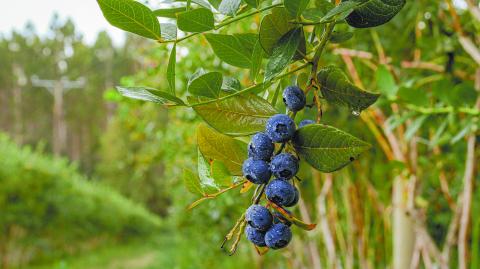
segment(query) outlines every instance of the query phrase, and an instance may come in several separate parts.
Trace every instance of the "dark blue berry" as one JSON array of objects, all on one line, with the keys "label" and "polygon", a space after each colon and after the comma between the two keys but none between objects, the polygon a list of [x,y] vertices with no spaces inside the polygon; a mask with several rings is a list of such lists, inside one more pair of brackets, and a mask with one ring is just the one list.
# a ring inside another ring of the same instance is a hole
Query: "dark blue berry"
[{"label": "dark blue berry", "polygon": [[317,123],[316,122],[312,120],[306,119],[307,120],[303,120],[299,123],[298,127],[299,125],[299,128],[301,128],[307,125],[313,124]]},{"label": "dark blue berry", "polygon": [[252,158],[248,158],[248,159],[244,161],[242,168],[243,174],[245,178],[255,184],[263,184],[268,182],[271,176],[271,172],[269,166],[269,165],[266,161],[260,160],[255,160]]},{"label": "dark blue berry", "polygon": [[285,104],[289,110],[294,112],[302,110],[305,107],[306,103],[306,98],[304,93],[299,87],[295,86],[288,86],[284,91],[282,97],[283,95],[283,100]]},{"label": "dark blue berry", "polygon": [[272,249],[280,249],[285,247],[288,245],[292,238],[292,234],[290,228],[286,225],[282,223],[277,223],[279,224],[275,224],[266,232],[265,237],[265,242],[268,247]]},{"label": "dark blue berry", "polygon": [[272,202],[280,206],[284,206],[290,204],[294,201],[295,197],[295,188],[289,183],[285,180],[279,179],[275,179],[270,182],[267,186],[265,192],[267,199]]},{"label": "dark blue berry", "polygon": [[250,226],[251,225],[247,225],[245,232],[247,239],[255,245],[261,247],[262,247],[266,246],[265,239],[265,232],[263,232]]},{"label": "dark blue berry", "polygon": [[294,206],[298,203],[299,199],[299,192],[297,188],[295,187],[294,186],[295,194],[294,198],[290,203],[283,205],[286,207],[290,207]]},{"label": "dark blue berry", "polygon": [[250,144],[249,142],[248,151],[248,156],[254,159],[259,160],[263,160],[267,161],[270,160],[274,150],[274,145],[272,141],[266,134],[262,133],[256,133],[252,138]]},{"label": "dark blue berry", "polygon": [[294,134],[296,129],[294,121],[288,116],[284,114],[278,114],[273,116],[267,121],[266,128],[266,133],[272,141],[276,143],[287,142],[292,138]]},{"label": "dark blue berry", "polygon": [[[288,226],[290,227],[293,224],[290,221],[285,218],[282,214],[278,212],[274,212],[273,215],[273,223],[275,224],[279,223],[283,223]],[[290,213],[287,209],[286,211],[289,213]]]},{"label": "dark blue berry", "polygon": [[262,231],[266,231],[270,228],[272,224],[273,218],[270,212],[266,207],[259,205],[251,205],[247,210],[245,215],[247,223],[252,227],[258,230]]},{"label": "dark blue berry", "polygon": [[273,174],[278,178],[290,179],[291,178],[297,174],[299,167],[298,159],[291,154],[287,153],[283,153],[276,155],[272,160],[270,164],[270,169]]}]

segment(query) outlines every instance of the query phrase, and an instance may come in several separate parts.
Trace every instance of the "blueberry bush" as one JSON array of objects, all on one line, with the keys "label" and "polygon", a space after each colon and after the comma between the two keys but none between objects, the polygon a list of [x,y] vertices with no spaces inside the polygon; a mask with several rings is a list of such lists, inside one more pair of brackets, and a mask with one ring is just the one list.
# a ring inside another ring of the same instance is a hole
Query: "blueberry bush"
[{"label": "blueberry bush", "polygon": [[[370,144],[336,127],[322,124],[324,103],[345,107],[356,117],[378,100],[379,94],[364,90],[351,82],[339,66],[323,64],[322,57],[327,44],[345,42],[353,36],[350,29],[375,27],[387,23],[402,10],[406,0],[353,0],[335,1],[285,0],[281,1],[241,0],[209,0],[175,1],[161,9],[153,10],[138,2],[129,0],[96,0],[106,19],[114,26],[171,47],[165,78],[170,86],[168,90],[139,86],[117,88],[122,95],[159,104],[171,108],[191,108],[206,122],[197,128],[198,157],[198,171],[184,170],[184,181],[188,191],[203,196],[189,208],[239,187],[242,193],[253,190],[251,205],[237,221],[225,238],[224,244],[231,240],[230,254],[235,252],[243,233],[253,243],[260,255],[270,249],[280,249],[288,245],[292,238],[291,225],[310,231],[317,225],[304,222],[285,209],[298,203],[301,191],[297,186],[301,179],[296,175],[301,165],[309,165],[320,172],[329,173],[339,170],[353,162],[364,152],[370,148]],[[177,45],[200,35],[207,41],[198,44],[198,49],[203,50],[206,44],[223,63],[241,69],[250,70],[247,77],[224,76],[220,71],[197,69],[186,83],[187,91],[178,91],[176,84]],[[261,16],[261,23],[256,32],[223,31],[234,28],[236,23]],[[315,117],[298,119],[304,109],[313,110]],[[276,106],[281,95],[286,109],[285,114],[280,114]],[[281,80],[290,80],[291,84],[282,90]],[[345,24],[352,27],[345,30]]]}]

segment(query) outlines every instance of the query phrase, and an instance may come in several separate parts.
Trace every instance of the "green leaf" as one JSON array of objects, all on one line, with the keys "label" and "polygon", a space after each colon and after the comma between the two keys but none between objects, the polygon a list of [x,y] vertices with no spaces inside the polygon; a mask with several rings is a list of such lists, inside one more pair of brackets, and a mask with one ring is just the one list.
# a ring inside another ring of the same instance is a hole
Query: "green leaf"
[{"label": "green leaf", "polygon": [[[240,95],[223,100],[201,105],[193,106],[193,108],[200,117],[211,126],[218,131],[222,133],[234,136],[243,136],[252,134],[264,130],[267,120],[273,115],[278,112],[264,99],[252,94]],[[191,104],[197,102],[206,101],[202,98],[193,98],[191,97],[188,99]]]},{"label": "green leaf", "polygon": [[177,13],[177,25],[180,30],[187,32],[202,32],[214,29],[214,18],[213,14],[209,9],[203,8],[195,9],[179,13]]},{"label": "green leaf", "polygon": [[212,193],[216,191],[220,190],[220,187],[215,181],[211,174],[210,166],[209,162],[205,158],[199,148],[198,153],[198,160],[197,167],[200,186],[205,193]]},{"label": "green leaf", "polygon": [[145,87],[124,87],[116,86],[119,93],[126,97],[132,98],[134,99],[152,102],[160,104],[166,104],[185,105],[185,104],[182,100],[167,92],[161,91],[153,88]]},{"label": "green leaf", "polygon": [[222,162],[224,166],[228,169],[230,175],[242,176],[242,165],[245,159],[247,159],[247,144],[231,137],[220,133],[210,128],[204,124],[200,124],[197,128],[197,142],[199,149],[205,157],[213,160]]},{"label": "green leaf", "polygon": [[315,22],[319,22],[328,12],[334,8],[336,6],[329,1],[316,1],[316,7],[314,8],[307,9],[303,12],[302,16],[307,20],[309,20]]},{"label": "green leaf", "polygon": [[223,187],[230,186],[232,183],[233,178],[224,162],[223,162],[219,160],[214,160],[211,162],[210,169],[211,175],[214,179],[216,183]]},{"label": "green leaf", "polygon": [[200,75],[189,82],[188,87],[188,92],[194,95],[198,96],[202,96],[212,98],[217,98],[222,87],[223,77],[221,73],[217,72],[211,72]]},{"label": "green leaf", "polygon": [[250,68],[250,72],[251,80],[255,81],[260,71],[264,54],[263,48],[262,48],[259,40],[257,39],[253,48],[252,57],[252,64]]},{"label": "green leaf", "polygon": [[161,32],[160,25],[156,17],[150,9],[139,2],[128,0],[97,0],[104,16],[111,25],[126,31],[137,34],[144,37],[156,40],[161,40]]},{"label": "green leaf", "polygon": [[349,15],[352,11],[362,3],[355,1],[342,1],[339,5],[329,11],[320,21],[321,22],[327,22],[331,21],[335,18],[334,17],[338,16],[342,18],[345,16]]},{"label": "green leaf", "polygon": [[[398,14],[404,6],[407,0],[360,0],[361,5],[356,8],[346,19],[347,23],[351,26],[357,28],[364,28],[373,27],[385,24]],[[344,1],[341,3],[356,2],[359,0],[343,0]]]},{"label": "green leaf", "polygon": [[254,41],[257,39],[255,34],[236,34],[232,35],[218,34],[205,34],[206,39],[210,44],[215,54],[223,61],[231,65],[242,68],[250,68],[252,64],[252,47],[249,46],[249,43],[241,42],[246,39],[251,39]]},{"label": "green leaf", "polygon": [[214,8],[218,10],[219,6],[220,5],[222,1],[220,0],[208,0],[208,1]]},{"label": "green leaf", "polygon": [[374,103],[375,103],[380,95],[378,94],[368,92],[361,89],[352,84],[342,70],[334,66],[328,66],[321,69],[317,75],[318,81],[320,85],[323,96],[328,101],[335,104],[349,107],[354,113],[359,113]]},{"label": "green leaf", "polygon": [[295,54],[296,50],[300,43],[302,36],[302,28],[295,28],[284,35],[279,41],[274,48],[272,55],[268,61],[265,73],[265,81],[269,81],[282,72],[288,65],[293,58]]},{"label": "green leaf", "polygon": [[222,90],[229,91],[238,91],[241,89],[241,85],[238,79],[231,77],[223,77],[223,82],[221,88]]},{"label": "green leaf", "polygon": [[308,5],[310,1],[311,0],[284,0],[284,5],[285,7],[293,17],[298,18],[306,8]]},{"label": "green leaf", "polygon": [[177,13],[183,12],[187,10],[186,7],[175,7],[177,8],[162,9],[158,9],[153,11],[153,14],[158,17],[172,18],[175,19]]},{"label": "green leaf", "polygon": [[219,9],[218,7],[219,12],[225,15],[227,15],[234,16],[236,13],[240,5],[241,1],[242,0],[223,0],[219,6]]},{"label": "green leaf", "polygon": [[353,136],[340,130],[330,126],[319,124],[311,124],[297,130],[293,140],[293,144],[299,156],[319,171],[328,173],[336,171],[351,163],[358,155],[371,147],[368,143],[364,142]]},{"label": "green leaf", "polygon": [[170,92],[174,95],[176,95],[175,90],[176,92],[175,79],[176,73],[175,69],[176,65],[176,44],[174,44],[170,55],[168,64],[167,69],[167,78],[170,89]]},{"label": "green leaf", "polygon": [[273,53],[273,49],[280,39],[288,32],[295,27],[294,24],[289,23],[289,20],[293,19],[289,14],[285,8],[273,8],[271,14],[265,16],[262,21],[259,32],[259,37],[260,43],[267,54],[270,55]]},{"label": "green leaf", "polygon": [[342,43],[346,41],[347,41],[353,37],[353,33],[351,32],[338,32],[334,31],[331,36],[330,38],[330,42],[333,43]]},{"label": "green leaf", "polygon": [[188,191],[194,194],[205,195],[205,194],[201,187],[200,182],[200,181],[197,175],[191,171],[187,169],[183,169],[183,182]]},{"label": "green leaf", "polygon": [[398,88],[396,84],[393,76],[390,72],[385,65],[380,65],[377,70],[375,75],[376,79],[377,88],[378,88],[380,92],[389,98],[393,98],[395,97],[398,90]]},{"label": "green leaf", "polygon": [[258,7],[260,3],[260,0],[244,0],[246,4],[247,3],[250,6],[255,8],[259,8]]},{"label": "green leaf", "polygon": [[422,89],[411,88],[407,87],[399,87],[398,92],[397,91],[396,96],[401,103],[412,104],[418,106],[429,106],[429,98],[426,91]]}]

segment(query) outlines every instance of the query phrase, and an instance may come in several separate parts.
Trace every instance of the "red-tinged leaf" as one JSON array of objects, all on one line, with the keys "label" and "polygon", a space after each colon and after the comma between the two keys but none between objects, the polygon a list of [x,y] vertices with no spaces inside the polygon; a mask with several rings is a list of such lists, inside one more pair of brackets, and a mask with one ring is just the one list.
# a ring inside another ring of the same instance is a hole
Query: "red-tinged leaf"
[{"label": "red-tinged leaf", "polygon": [[285,217],[285,219],[286,219],[291,222],[298,227],[308,231],[315,229],[317,224],[308,224],[298,219],[292,215],[290,214],[284,209],[273,203],[269,203],[273,208]]}]

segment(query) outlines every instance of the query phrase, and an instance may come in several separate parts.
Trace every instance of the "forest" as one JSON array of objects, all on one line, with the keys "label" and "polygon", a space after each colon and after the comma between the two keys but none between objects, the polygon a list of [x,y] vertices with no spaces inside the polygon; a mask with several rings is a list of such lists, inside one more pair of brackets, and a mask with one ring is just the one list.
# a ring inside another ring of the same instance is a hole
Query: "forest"
[{"label": "forest", "polygon": [[115,44],[107,32],[100,32],[93,43],[88,43],[73,20],[57,14],[52,17],[48,34],[39,34],[33,23],[9,34],[0,34],[0,268],[167,268],[178,269],[223,268],[347,269],[480,268],[480,4],[478,0],[342,0],[173,0],[165,1],[97,0],[98,9],[112,26],[126,31],[123,44]]}]

